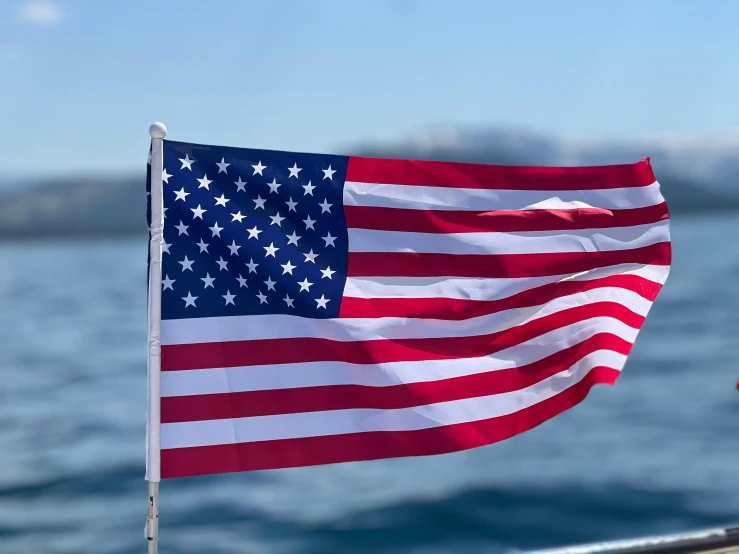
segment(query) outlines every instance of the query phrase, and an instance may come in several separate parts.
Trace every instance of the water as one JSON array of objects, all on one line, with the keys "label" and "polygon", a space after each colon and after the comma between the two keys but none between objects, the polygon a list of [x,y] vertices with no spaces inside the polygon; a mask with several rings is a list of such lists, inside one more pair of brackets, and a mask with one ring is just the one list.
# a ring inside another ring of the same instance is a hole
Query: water
[{"label": "water", "polygon": [[[498,552],[700,528],[739,521],[739,393],[733,388],[739,377],[739,291],[739,217],[673,220],[675,258],[670,280],[655,304],[617,387],[597,387],[583,404],[528,433],[491,447],[450,455],[165,481],[161,487],[161,552],[168,554],[191,552],[309,553],[316,552]],[[0,553],[142,553],[146,548],[143,533],[147,492],[143,478],[146,392],[145,240],[121,240],[88,244],[65,242],[5,244],[0,252]]]}]

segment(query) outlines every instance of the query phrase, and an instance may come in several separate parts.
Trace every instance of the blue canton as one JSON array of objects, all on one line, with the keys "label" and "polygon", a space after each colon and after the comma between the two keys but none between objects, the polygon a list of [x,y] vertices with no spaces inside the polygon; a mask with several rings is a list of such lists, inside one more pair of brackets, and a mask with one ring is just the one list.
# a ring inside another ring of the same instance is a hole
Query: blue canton
[{"label": "blue canton", "polygon": [[264,314],[288,314],[312,318],[337,318],[346,279],[348,259],[348,236],[342,201],[348,157],[196,145],[164,140],[163,194],[165,215],[162,272],[162,319],[172,319]]}]

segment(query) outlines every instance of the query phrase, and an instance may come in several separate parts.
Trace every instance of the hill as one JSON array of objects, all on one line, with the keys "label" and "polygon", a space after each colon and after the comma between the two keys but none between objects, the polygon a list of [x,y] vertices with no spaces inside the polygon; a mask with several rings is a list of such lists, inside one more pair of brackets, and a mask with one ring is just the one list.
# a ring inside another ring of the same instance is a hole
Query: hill
[{"label": "hill", "polygon": [[[698,145],[692,148],[670,148],[658,145],[618,145],[583,143],[550,139],[533,134],[499,130],[474,131],[459,129],[446,129],[425,134],[392,144],[365,144],[348,149],[351,153],[370,156],[458,161],[512,165],[586,165],[633,162],[649,155],[672,214],[682,214],[739,209],[739,195],[735,188],[739,171],[739,158],[720,148]],[[144,233],[146,228],[144,180],[143,174],[126,176],[93,176],[49,180],[23,186],[6,187],[0,198],[0,239],[44,237],[103,236]]]}]

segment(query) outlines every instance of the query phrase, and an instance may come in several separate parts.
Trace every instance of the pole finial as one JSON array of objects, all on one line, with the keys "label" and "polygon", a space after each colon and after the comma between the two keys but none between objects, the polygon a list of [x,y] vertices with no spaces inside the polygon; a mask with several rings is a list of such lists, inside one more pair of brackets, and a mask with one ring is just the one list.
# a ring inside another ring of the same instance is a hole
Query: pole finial
[{"label": "pole finial", "polygon": [[151,125],[149,129],[149,133],[152,139],[162,139],[166,136],[167,132],[167,128],[162,122],[156,122]]}]

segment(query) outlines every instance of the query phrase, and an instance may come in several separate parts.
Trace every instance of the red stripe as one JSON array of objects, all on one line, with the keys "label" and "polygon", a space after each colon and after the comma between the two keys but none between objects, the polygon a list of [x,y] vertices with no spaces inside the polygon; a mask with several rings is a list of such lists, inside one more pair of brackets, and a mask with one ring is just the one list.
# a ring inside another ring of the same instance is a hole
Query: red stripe
[{"label": "red stripe", "polygon": [[548,399],[512,414],[480,421],[414,431],[372,432],[199,447],[165,449],[161,451],[161,477],[167,478],[244,471],[306,466],[375,459],[443,454],[482,446],[498,442],[532,429],[581,402],[594,384],[614,384],[620,373],[612,368],[596,367],[580,382]]},{"label": "red stripe", "polygon": [[481,189],[520,190],[591,190],[649,186],[656,181],[648,158],[634,164],[584,167],[540,167],[504,166],[463,163],[350,157],[347,171],[346,180],[355,182]]},{"label": "red stripe", "polygon": [[161,422],[166,423],[236,418],[295,413],[362,408],[373,409],[398,409],[483,396],[505,393],[531,386],[545,379],[568,369],[585,356],[599,350],[610,350],[626,355],[630,352],[632,344],[613,334],[602,333],[531,364],[519,367],[429,382],[422,382],[382,387],[355,385],[340,385],[172,397],[161,398]]},{"label": "red stripe", "polygon": [[634,249],[609,251],[552,253],[510,254],[491,255],[390,252],[350,252],[347,275],[351,277],[379,277],[384,276],[510,278],[546,276],[572,274],[603,267],[626,263],[669,265],[671,257],[671,249],[669,241]]},{"label": "red stripe", "polygon": [[345,206],[344,211],[348,228],[428,233],[508,232],[575,230],[623,227],[654,223],[669,218],[666,202],[657,205],[640,208],[617,210],[593,208],[551,210],[511,210],[489,211],[439,210],[421,210],[357,206]]},{"label": "red stripe", "polygon": [[499,332],[469,337],[457,337],[358,341],[344,342],[321,338],[294,338],[169,345],[162,346],[162,371],[166,371],[292,363],[339,361],[357,364],[371,364],[389,362],[463,358],[485,356],[516,345],[558,328],[591,318],[600,316],[611,317],[637,329],[643,324],[644,317],[633,312],[621,304],[613,302],[595,302],[560,311]]},{"label": "red stripe", "polygon": [[346,297],[342,299],[340,318],[368,318],[391,317],[422,318],[448,320],[463,320],[499,312],[504,310],[542,305],[559,297],[578,293],[605,287],[616,287],[632,291],[653,302],[661,289],[662,285],[636,275],[615,275],[587,281],[563,281],[547,284],[521,292],[505,298],[490,300],[453,299],[449,298],[362,298]]}]

